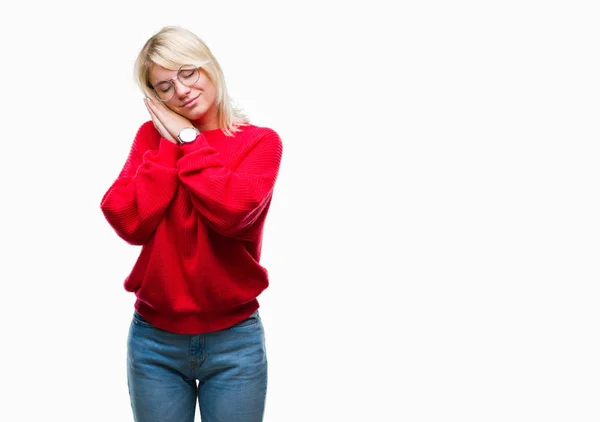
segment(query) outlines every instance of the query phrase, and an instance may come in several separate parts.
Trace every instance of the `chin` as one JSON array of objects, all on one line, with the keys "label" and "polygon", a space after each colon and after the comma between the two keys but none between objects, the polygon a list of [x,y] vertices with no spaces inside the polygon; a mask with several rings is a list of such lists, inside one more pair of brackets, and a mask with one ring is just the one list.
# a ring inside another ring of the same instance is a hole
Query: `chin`
[{"label": "chin", "polygon": [[188,112],[185,117],[186,117],[191,121],[195,121],[200,120],[206,115],[206,111],[204,110],[195,111],[197,110],[192,110]]}]

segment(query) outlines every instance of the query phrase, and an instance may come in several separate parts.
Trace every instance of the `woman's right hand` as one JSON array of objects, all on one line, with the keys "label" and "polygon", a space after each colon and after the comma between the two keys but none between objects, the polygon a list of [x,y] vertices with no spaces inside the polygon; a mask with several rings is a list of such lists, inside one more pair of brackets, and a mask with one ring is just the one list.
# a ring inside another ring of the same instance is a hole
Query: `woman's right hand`
[{"label": "woman's right hand", "polygon": [[171,136],[162,123],[157,117],[151,109],[148,104],[149,100],[148,98],[144,98],[144,103],[147,109],[151,116],[154,126],[163,138],[164,138],[177,145],[178,145],[177,141]]}]

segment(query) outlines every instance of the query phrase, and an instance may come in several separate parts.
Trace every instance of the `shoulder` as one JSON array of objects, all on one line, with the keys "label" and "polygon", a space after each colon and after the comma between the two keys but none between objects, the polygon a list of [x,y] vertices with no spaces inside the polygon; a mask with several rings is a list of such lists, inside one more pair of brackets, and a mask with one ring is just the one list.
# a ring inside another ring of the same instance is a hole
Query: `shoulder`
[{"label": "shoulder", "polygon": [[158,132],[154,126],[154,123],[150,120],[141,124],[138,129],[137,134],[137,135],[146,136],[151,136],[158,135]]},{"label": "shoulder", "polygon": [[241,127],[239,134],[253,144],[259,143],[266,143],[276,145],[280,148],[282,147],[282,141],[280,135],[272,128],[249,124]]},{"label": "shoulder", "polygon": [[142,150],[153,149],[157,149],[160,142],[160,135],[154,126],[152,119],[141,124],[138,129],[134,141],[134,143],[138,149]]}]

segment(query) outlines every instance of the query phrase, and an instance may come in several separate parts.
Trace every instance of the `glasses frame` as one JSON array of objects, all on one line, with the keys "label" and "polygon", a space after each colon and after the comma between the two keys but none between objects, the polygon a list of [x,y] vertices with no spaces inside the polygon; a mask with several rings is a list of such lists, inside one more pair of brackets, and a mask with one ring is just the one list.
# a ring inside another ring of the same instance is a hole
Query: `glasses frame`
[{"label": "glasses frame", "polygon": [[[197,82],[200,76],[201,67],[189,64],[183,64],[178,70],[176,76],[168,80],[160,81],[154,86],[148,84],[153,91],[155,96],[158,100],[162,102],[166,102],[170,100],[175,96],[176,88],[174,81],[177,78],[181,84],[186,87],[191,86]],[[156,89],[156,86],[165,82],[169,83],[173,89],[172,94],[168,99],[161,99]],[[192,68],[197,72],[197,76],[195,80],[190,84],[184,82],[180,77],[180,72],[183,70],[192,70]]]}]

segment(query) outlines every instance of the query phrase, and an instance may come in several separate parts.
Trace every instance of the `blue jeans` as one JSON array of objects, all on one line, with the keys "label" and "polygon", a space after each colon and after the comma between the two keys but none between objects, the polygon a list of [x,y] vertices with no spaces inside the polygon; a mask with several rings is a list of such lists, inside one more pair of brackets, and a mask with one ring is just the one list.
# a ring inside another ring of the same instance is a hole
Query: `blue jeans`
[{"label": "blue jeans", "polygon": [[258,311],[245,320],[229,328],[199,335],[185,335],[163,331],[151,325],[135,311],[129,330],[127,349],[127,371],[129,391],[135,422],[194,422],[195,405],[198,400],[202,422],[259,422],[263,420],[267,386],[267,361],[263,326]]}]

